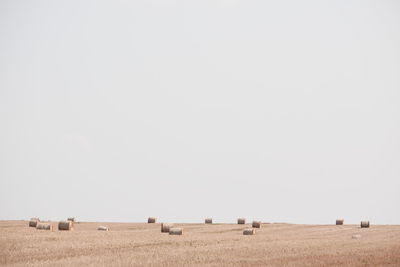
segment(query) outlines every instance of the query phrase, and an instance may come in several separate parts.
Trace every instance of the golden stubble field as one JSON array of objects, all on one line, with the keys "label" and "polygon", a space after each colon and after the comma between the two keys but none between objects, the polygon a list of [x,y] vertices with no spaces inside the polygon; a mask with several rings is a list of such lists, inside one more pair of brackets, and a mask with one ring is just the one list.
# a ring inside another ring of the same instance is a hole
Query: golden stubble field
[{"label": "golden stubble field", "polygon": [[[0,265],[11,266],[203,266],[346,266],[400,266],[400,225],[373,225],[367,229],[362,229],[357,225],[306,225],[284,224],[263,224],[254,236],[244,236],[242,232],[244,228],[250,228],[250,224],[243,225],[231,224],[174,224],[185,229],[182,237],[160,232],[160,224],[134,223],[76,223],[74,231],[58,231],[54,222],[54,231],[43,231],[28,227],[28,221],[0,221]],[[110,227],[110,232],[96,230],[98,225],[106,225]],[[355,240],[352,235],[362,235]]]}]

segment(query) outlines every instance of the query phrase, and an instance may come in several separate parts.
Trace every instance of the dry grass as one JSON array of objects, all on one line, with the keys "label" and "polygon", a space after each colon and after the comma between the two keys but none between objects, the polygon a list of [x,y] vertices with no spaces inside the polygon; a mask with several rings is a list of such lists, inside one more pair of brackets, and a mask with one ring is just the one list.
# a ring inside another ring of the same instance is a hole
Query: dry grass
[{"label": "dry grass", "polygon": [[[161,234],[159,224],[133,223],[107,223],[111,231],[97,231],[98,223],[80,223],[75,225],[75,231],[40,231],[28,226],[27,221],[0,221],[0,265],[15,266],[189,266],[332,266],[400,266],[400,226],[384,226],[374,225],[366,229],[361,229],[359,225],[344,225],[340,227],[333,225],[311,225],[265,224],[252,236],[243,236],[243,230],[251,225],[217,224],[212,227],[202,224],[174,224],[184,229],[184,235],[178,236]],[[358,239],[351,238],[355,235],[361,235]]]}]

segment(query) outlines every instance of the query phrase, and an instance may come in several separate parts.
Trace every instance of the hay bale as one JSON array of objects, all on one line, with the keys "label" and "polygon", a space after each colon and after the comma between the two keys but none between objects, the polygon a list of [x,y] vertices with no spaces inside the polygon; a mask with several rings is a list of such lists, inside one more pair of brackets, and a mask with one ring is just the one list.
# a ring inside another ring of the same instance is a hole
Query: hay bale
[{"label": "hay bale", "polygon": [[370,222],[368,221],[361,221],[361,225],[360,223],[361,228],[369,228],[370,226]]},{"label": "hay bale", "polygon": [[169,231],[169,235],[182,235],[183,233],[183,229],[181,228],[170,228]]},{"label": "hay bale", "polygon": [[244,229],[243,234],[244,235],[254,235],[255,233],[255,229],[253,228],[249,228],[251,229]]},{"label": "hay bale", "polygon": [[246,220],[245,218],[238,218],[237,220],[237,224],[245,224]]},{"label": "hay bale", "polygon": [[39,221],[39,219],[35,218],[31,218],[31,220],[29,222],[29,227],[36,227]]},{"label": "hay bale", "polygon": [[156,223],[156,218],[154,217],[149,217],[148,219],[148,223]]},{"label": "hay bale", "polygon": [[38,223],[36,227],[37,230],[48,230],[52,231],[53,229],[53,225],[49,223]]},{"label": "hay bale", "polygon": [[261,221],[253,221],[252,223],[252,227],[255,228],[260,228],[261,226]]},{"label": "hay bale", "polygon": [[109,228],[106,226],[98,226],[97,230],[102,231],[109,231]]},{"label": "hay bale", "polygon": [[63,230],[67,231],[68,230],[73,230],[73,225],[72,221],[60,221],[58,224],[58,230],[61,230],[59,231]]},{"label": "hay bale", "polygon": [[174,225],[170,223],[162,223],[161,226],[161,232],[164,233],[169,233],[170,230]]},{"label": "hay bale", "polygon": [[205,221],[206,224],[212,224],[212,218],[206,218]]},{"label": "hay bale", "polygon": [[67,221],[70,221],[74,223],[75,222],[75,218],[73,217],[69,217],[71,218],[67,218]]},{"label": "hay bale", "polygon": [[337,219],[336,221],[336,225],[343,225],[344,223],[344,219]]}]

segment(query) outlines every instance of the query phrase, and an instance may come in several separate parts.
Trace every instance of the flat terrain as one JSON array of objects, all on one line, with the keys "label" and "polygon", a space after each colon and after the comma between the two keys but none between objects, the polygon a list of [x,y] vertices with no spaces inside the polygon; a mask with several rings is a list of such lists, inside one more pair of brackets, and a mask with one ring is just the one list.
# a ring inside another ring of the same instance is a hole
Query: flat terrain
[{"label": "flat terrain", "polygon": [[[251,225],[221,224],[206,225],[202,224],[176,224],[176,226],[184,228],[184,234],[180,236],[172,236],[160,232],[160,224],[130,223],[77,223],[73,231],[43,231],[28,227],[28,221],[0,221],[0,265],[15,266],[178,266],[336,266],[400,266],[400,225],[386,226],[373,225],[368,229],[362,229],[357,225],[346,225],[342,226],[324,225],[263,224],[254,236],[244,236],[241,231]],[[106,225],[110,227],[110,232],[96,231],[98,225]],[[352,238],[353,235],[362,235],[358,238]],[[53,223],[56,230],[57,223]]]}]

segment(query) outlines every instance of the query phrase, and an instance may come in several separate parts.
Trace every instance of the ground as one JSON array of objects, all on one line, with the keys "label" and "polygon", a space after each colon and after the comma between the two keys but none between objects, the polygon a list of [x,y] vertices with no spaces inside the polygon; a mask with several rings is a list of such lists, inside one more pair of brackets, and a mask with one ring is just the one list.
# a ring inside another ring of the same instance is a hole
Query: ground
[{"label": "ground", "polygon": [[[400,225],[372,225],[367,229],[362,229],[357,225],[301,225],[277,223],[262,225],[253,236],[246,236],[242,234],[244,228],[248,228],[252,225],[222,224],[175,224],[184,229],[183,236],[174,236],[160,232],[160,224],[130,223],[76,223],[74,231],[56,231],[57,225],[54,221],[54,231],[37,230],[28,226],[28,221],[0,221],[0,265],[13,266],[173,266],[367,266],[400,266]],[[101,224],[111,227],[109,232],[96,230]],[[360,234],[357,239],[352,237]]]}]

